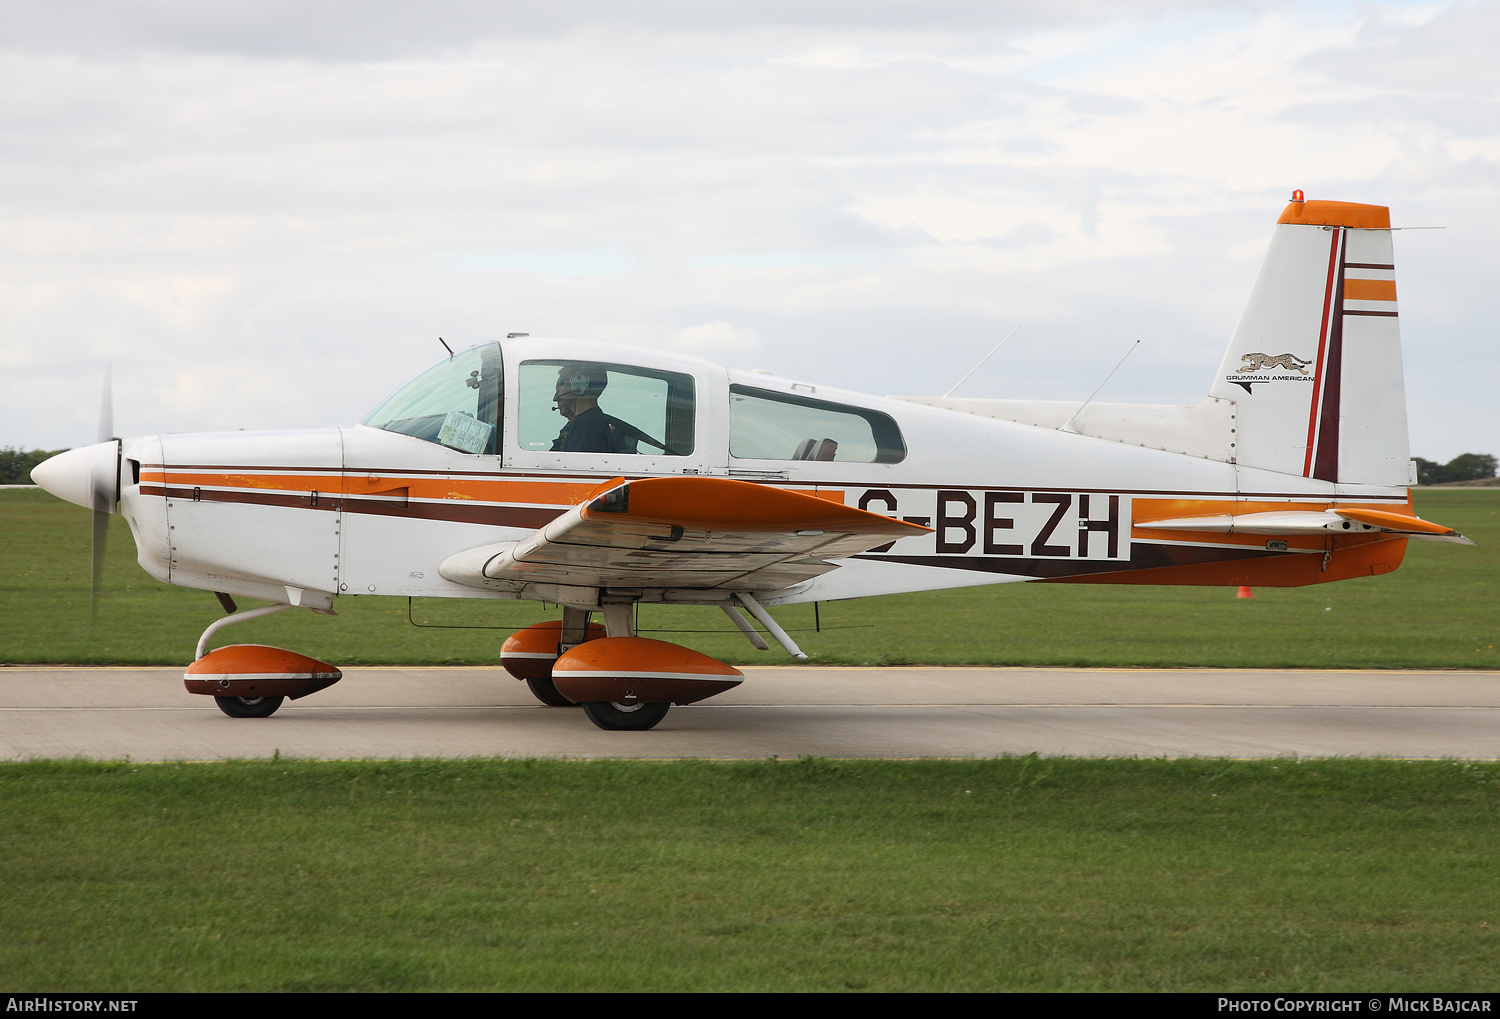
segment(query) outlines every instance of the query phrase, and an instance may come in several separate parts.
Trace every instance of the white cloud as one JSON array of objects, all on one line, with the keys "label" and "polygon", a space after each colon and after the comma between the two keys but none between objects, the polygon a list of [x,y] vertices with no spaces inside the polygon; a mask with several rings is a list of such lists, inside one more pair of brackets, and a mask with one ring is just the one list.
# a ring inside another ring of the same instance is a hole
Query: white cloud
[{"label": "white cloud", "polygon": [[965,386],[973,395],[1085,396],[1133,337],[1145,342],[1107,390],[1111,399],[1197,400],[1227,340],[1287,192],[1391,205],[1397,222],[1448,225],[1446,233],[1398,236],[1403,322],[1409,340],[1442,360],[1408,359],[1415,452],[1433,459],[1500,446],[1500,419],[1480,381],[1500,369],[1488,338],[1500,150],[1496,65],[1476,50],[1500,28],[1494,4],[1161,4],[1118,16],[1105,4],[448,4],[437,14],[397,4],[262,4],[246,8],[141,0],[93,7],[69,29],[49,5],[16,4],[0,58],[0,284],[0,442],[50,447],[91,440],[101,360],[115,356],[120,431],[349,423],[439,353],[438,334],[458,346],[520,330],[716,352],[753,350],[758,366],[873,391],[942,392],[1018,320],[1027,329]]},{"label": "white cloud", "polygon": [[708,358],[721,360],[729,355],[759,350],[761,346],[760,338],[753,328],[735,326],[726,321],[714,321],[678,330],[668,336],[662,345],[669,349],[692,353]]}]

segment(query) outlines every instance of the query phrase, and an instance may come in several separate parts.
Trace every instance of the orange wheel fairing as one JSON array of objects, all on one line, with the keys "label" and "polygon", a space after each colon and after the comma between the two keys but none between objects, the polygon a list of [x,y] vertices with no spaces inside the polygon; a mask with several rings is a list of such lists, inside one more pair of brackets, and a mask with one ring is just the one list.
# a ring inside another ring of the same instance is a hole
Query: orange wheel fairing
[{"label": "orange wheel fairing", "polygon": [[[557,660],[561,639],[562,623],[559,619],[530,625],[512,634],[504,643],[501,650],[501,662],[505,669],[518,680],[547,680],[553,677],[553,663]],[[587,629],[586,642],[605,637],[605,628],[596,623],[590,623]]]},{"label": "orange wheel fairing", "polygon": [[639,703],[693,703],[732,688],[744,680],[739,670],[693,650],[664,641],[638,637],[602,638],[574,648],[558,658],[551,674],[558,691],[575,702],[609,702],[627,705]]},{"label": "orange wheel fairing", "polygon": [[326,688],[342,679],[342,672],[335,666],[289,650],[257,644],[241,644],[217,648],[190,664],[184,674],[185,687],[190,693],[237,698],[284,697],[296,699]]}]

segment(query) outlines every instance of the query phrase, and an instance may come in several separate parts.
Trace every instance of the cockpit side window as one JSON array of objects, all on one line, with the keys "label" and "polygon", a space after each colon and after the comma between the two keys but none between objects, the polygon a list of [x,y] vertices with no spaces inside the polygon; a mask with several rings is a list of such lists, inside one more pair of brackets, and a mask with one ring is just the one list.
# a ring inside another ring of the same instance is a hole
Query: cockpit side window
[{"label": "cockpit side window", "polygon": [[686,374],[611,363],[556,359],[524,361],[519,368],[519,445],[524,451],[689,456],[694,450],[695,387],[693,378]]},{"label": "cockpit side window", "polygon": [[469,349],[433,366],[397,391],[362,421],[365,425],[415,437],[472,454],[496,454],[503,387],[499,344],[491,343]]},{"label": "cockpit side window", "polygon": [[899,428],[891,417],[881,412],[799,396],[730,385],[730,450],[733,457],[744,459],[803,460],[874,463],[897,463],[905,459],[906,447]]}]

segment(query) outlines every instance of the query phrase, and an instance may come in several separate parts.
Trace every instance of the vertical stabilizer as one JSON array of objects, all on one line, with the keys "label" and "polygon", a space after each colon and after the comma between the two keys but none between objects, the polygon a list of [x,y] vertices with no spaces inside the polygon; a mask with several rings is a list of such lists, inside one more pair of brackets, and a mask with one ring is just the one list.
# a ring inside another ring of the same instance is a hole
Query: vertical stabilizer
[{"label": "vertical stabilizer", "polygon": [[1237,402],[1236,460],[1239,464],[1333,482],[1402,486],[1409,483],[1409,449],[1389,214],[1385,207],[1326,201],[1301,201],[1299,192],[1280,218],[1251,296],[1210,390],[1210,396]]}]

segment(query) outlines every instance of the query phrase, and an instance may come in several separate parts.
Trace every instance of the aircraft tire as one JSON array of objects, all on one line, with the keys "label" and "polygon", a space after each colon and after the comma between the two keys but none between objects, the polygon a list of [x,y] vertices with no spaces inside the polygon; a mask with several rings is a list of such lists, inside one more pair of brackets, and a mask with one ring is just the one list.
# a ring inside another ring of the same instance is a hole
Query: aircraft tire
[{"label": "aircraft tire", "polygon": [[525,681],[534,696],[545,705],[556,707],[570,707],[577,706],[576,702],[570,700],[560,693],[551,679],[547,678],[530,678]]},{"label": "aircraft tire", "polygon": [[219,708],[228,716],[238,718],[259,718],[268,717],[276,712],[285,700],[284,696],[266,696],[254,698],[215,696],[215,700]]},{"label": "aircraft tire", "polygon": [[589,719],[601,729],[613,731],[642,731],[651,729],[665,717],[671,705],[667,702],[639,703],[628,705],[611,702],[584,702],[582,706]]}]

